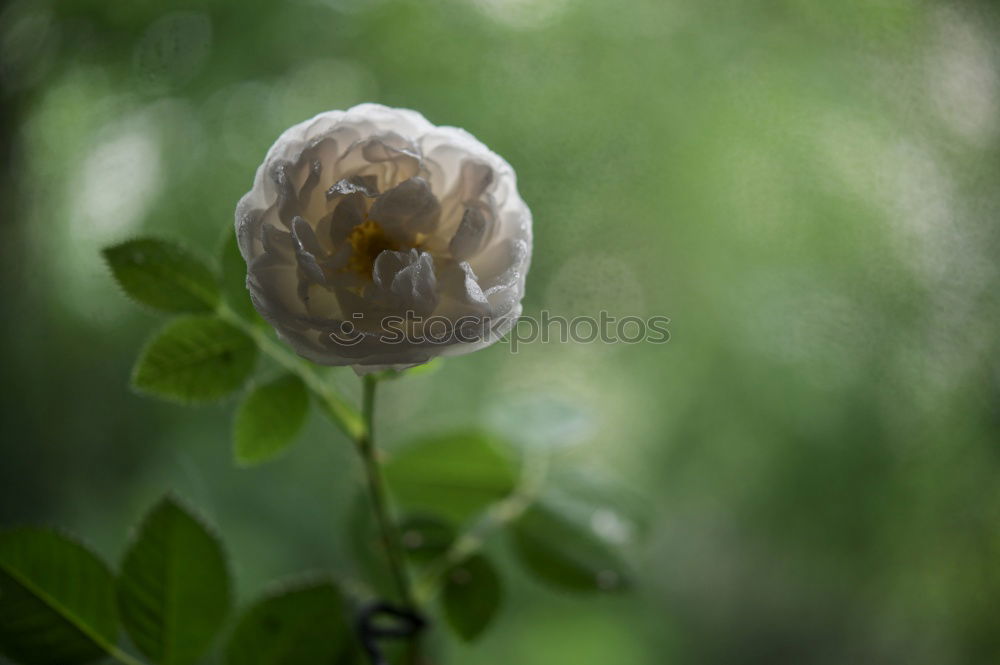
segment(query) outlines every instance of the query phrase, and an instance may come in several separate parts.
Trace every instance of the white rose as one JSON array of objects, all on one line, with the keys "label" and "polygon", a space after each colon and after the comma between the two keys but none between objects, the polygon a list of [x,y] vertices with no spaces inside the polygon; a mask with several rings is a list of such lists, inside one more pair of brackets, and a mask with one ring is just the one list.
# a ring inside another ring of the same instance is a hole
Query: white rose
[{"label": "white rose", "polygon": [[271,147],[250,189],[235,209],[239,247],[248,266],[247,285],[255,308],[302,357],[325,365],[352,365],[360,372],[417,365],[437,356],[462,354],[485,347],[500,338],[518,320],[531,251],[531,213],[517,192],[515,175],[510,165],[463,129],[433,126],[418,112],[365,103],[343,111],[328,111],[286,130]]}]

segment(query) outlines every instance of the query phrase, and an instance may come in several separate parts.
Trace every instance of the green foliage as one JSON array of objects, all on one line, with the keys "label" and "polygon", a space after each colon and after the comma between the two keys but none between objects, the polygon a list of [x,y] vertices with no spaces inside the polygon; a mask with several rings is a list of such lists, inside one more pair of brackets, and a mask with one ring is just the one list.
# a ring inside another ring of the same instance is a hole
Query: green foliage
[{"label": "green foliage", "polygon": [[188,403],[208,402],[222,397],[241,387],[253,370],[257,354],[257,347],[252,339],[235,327],[212,316],[189,316],[174,320],[156,335],[142,352],[133,371],[132,384],[139,391],[162,398]]},{"label": "green foliage", "polygon": [[103,250],[103,254],[116,280],[126,293],[137,301],[152,308],[168,312],[202,312],[214,310],[219,298],[217,280],[211,269],[199,259],[175,244],[161,240],[147,238],[132,240]]},{"label": "green foliage", "polygon": [[331,395],[315,389],[314,393],[317,398],[315,402],[321,413],[341,431],[352,439],[356,439],[359,434],[364,431],[364,425],[358,410],[337,395],[333,394],[334,400],[330,400]]},{"label": "green foliage", "polygon": [[246,284],[247,268],[246,263],[240,253],[236,237],[230,227],[225,233],[219,252],[219,262],[221,270],[221,287],[223,300],[240,316],[248,320],[261,321],[251,302]]},{"label": "green foliage", "polygon": [[[96,247],[111,234],[156,233],[206,255],[222,230],[232,240],[232,209],[277,135],[313,114],[373,98],[421,110],[431,122],[463,126],[510,162],[537,223],[524,312],[674,316],[679,327],[673,343],[581,347],[556,343],[529,344],[515,357],[495,348],[448,360],[442,373],[382,388],[401,414],[379,432],[390,435],[483,417],[520,444],[565,446],[544,485],[547,497],[569,469],[624,475],[654,540],[669,544],[670,556],[636,572],[648,599],[592,603],[507,594],[524,618],[492,626],[487,650],[462,649],[432,662],[466,665],[733,663],[1000,663],[1000,519],[1000,266],[999,3],[994,0],[945,1],[638,2],[614,11],[598,0],[538,2],[156,2],[128,0],[26,1],[4,3],[1,25],[6,135],[1,358],[7,391],[0,416],[0,520],[6,525],[40,518],[94,528],[103,542],[156,484],[202,484],[221,514],[240,515],[265,533],[258,547],[239,553],[248,590],[263,583],[263,573],[294,561],[338,560],[335,552],[315,552],[351,506],[328,503],[346,494],[352,465],[311,473],[311,464],[345,460],[322,445],[297,448],[288,466],[239,475],[219,463],[233,417],[228,409],[136,411],[120,394],[121,369],[148,317],[119,316],[120,288],[93,283]],[[652,632],[633,625],[651,604],[664,610]],[[277,544],[268,526],[285,523]]]},{"label": "green foliage", "polygon": [[309,399],[306,387],[302,380],[294,374],[285,374],[270,382],[254,388],[244,399],[237,410],[234,425],[234,457],[239,464],[246,466],[262,463],[279,455],[290,445],[301,428],[308,411]]},{"label": "green foliage", "polygon": [[419,563],[427,563],[439,558],[446,553],[455,540],[457,535],[454,527],[445,520],[429,515],[413,515],[403,520],[399,525],[400,539],[404,552],[415,561]]},{"label": "green foliage", "polygon": [[547,506],[536,504],[527,510],[512,527],[511,532],[517,554],[527,569],[546,582],[561,588],[575,591],[616,590],[624,588],[628,583],[624,566],[614,551],[585,524],[578,524]]},{"label": "green foliage", "polygon": [[91,552],[76,542],[51,531],[33,528],[20,528],[0,534],[0,650],[15,661],[29,665],[72,665],[89,662],[105,656],[116,640],[118,625],[115,609],[113,576],[107,567]]},{"label": "green foliage", "polygon": [[501,442],[480,431],[465,431],[422,439],[408,446],[385,465],[385,472],[390,489],[408,510],[439,515],[457,523],[464,522],[490,504],[508,495],[514,488],[517,478],[516,466],[508,455],[502,452]]},{"label": "green foliage", "polygon": [[500,579],[493,565],[483,555],[474,555],[450,569],[445,573],[442,602],[447,622],[463,640],[470,641],[479,637],[496,615],[502,600],[502,588]]},{"label": "green foliage", "polygon": [[286,665],[302,663],[329,664],[350,651],[352,646],[347,628],[348,624],[343,601],[337,589],[330,582],[318,582],[282,591],[258,601],[244,613],[235,629],[227,649],[226,659],[229,665]]},{"label": "green foliage", "polygon": [[195,662],[211,643],[226,617],[230,607],[230,582],[224,554],[216,537],[197,519],[171,498],[165,498],[149,513],[139,530],[137,538],[125,554],[117,587],[117,596],[124,626],[137,648],[157,665],[188,665]]},{"label": "green foliage", "polygon": [[359,490],[353,498],[347,511],[346,528],[346,539],[355,568],[354,575],[360,579],[377,595],[391,597],[395,590],[395,585],[388,568],[389,562],[375,522],[368,492]]},{"label": "green foliage", "polygon": [[438,357],[424,363],[408,369],[400,370],[385,370],[377,374],[379,380],[393,380],[405,377],[422,376],[434,374],[440,370],[444,362],[443,358]]}]

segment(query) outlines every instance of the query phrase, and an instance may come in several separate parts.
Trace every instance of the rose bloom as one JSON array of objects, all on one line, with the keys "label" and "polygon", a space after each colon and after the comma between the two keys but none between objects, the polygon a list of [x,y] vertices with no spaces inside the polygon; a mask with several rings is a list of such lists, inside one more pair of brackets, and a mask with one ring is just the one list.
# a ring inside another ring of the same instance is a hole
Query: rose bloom
[{"label": "rose bloom", "polygon": [[302,357],[326,365],[351,365],[360,372],[417,365],[434,357],[467,353],[489,345],[506,333],[519,317],[531,250],[531,213],[517,192],[515,173],[508,163],[464,130],[452,127],[436,127],[415,111],[362,103],[345,111],[329,111],[290,128],[277,139],[257,171],[252,189],[240,200],[235,213],[239,248],[248,265],[247,284],[255,308]]}]

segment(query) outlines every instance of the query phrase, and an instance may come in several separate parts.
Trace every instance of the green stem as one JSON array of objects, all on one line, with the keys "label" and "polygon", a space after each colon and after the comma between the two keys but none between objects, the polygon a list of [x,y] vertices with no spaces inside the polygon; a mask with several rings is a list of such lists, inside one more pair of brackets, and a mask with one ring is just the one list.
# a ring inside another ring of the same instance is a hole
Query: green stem
[{"label": "green stem", "polygon": [[361,418],[353,407],[332,389],[310,364],[292,353],[270,336],[267,331],[240,316],[224,303],[217,308],[217,315],[252,338],[260,350],[289,371],[299,376],[311,391],[316,395],[325,411],[343,433],[353,440],[358,440],[363,434],[364,425]]},{"label": "green stem", "polygon": [[372,506],[391,573],[395,583],[400,599],[405,607],[411,609],[415,607],[414,598],[395,524],[392,518],[385,486],[377,456],[377,452],[374,441],[374,418],[375,396],[378,379],[373,375],[366,375],[363,379],[362,417],[364,428],[361,436],[357,438],[357,444],[363,463]]},{"label": "green stem", "polygon": [[457,538],[445,554],[432,566],[425,573],[416,585],[415,596],[418,602],[426,603],[432,600],[434,596],[440,589],[441,580],[448,570],[479,550],[490,535],[518,518],[530,507],[537,497],[548,470],[548,458],[546,452],[537,452],[525,461],[519,485],[510,495],[492,505],[469,530]]},{"label": "green stem", "polygon": [[[355,442],[363,463],[371,503],[392,576],[401,602],[408,609],[415,609],[416,605],[413,589],[407,571],[397,529],[392,517],[384,481],[377,457],[377,451],[374,441],[374,415],[376,387],[378,382],[376,375],[366,375],[363,380],[363,393],[361,414],[331,388],[310,364],[289,351],[269,335],[267,331],[242,317],[223,302],[216,310],[217,315],[252,338],[260,350],[289,371],[299,376],[311,391],[319,398],[321,405],[340,430]],[[123,665],[146,665],[117,649],[111,655]],[[411,644],[407,656],[410,663],[418,663],[420,648],[415,639]]]},{"label": "green stem", "polygon": [[146,665],[145,662],[132,656],[123,650],[116,646],[110,646],[108,649],[108,654],[115,660],[124,665]]}]

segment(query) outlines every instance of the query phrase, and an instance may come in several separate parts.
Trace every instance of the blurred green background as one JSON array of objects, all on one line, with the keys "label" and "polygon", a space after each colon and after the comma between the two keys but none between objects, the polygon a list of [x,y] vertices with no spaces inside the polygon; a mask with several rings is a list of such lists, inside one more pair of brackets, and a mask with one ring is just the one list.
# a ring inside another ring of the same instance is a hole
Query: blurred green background
[{"label": "blurred green background", "polygon": [[[1000,16],[992,3],[898,0],[597,1],[593,0],[345,0],[276,2],[20,0],[0,14],[4,215],[0,221],[1,345],[0,526],[35,522],[65,527],[117,561],[134,522],[166,490],[173,489],[207,514],[228,542],[242,602],[277,578],[306,569],[353,571],[345,525],[360,473],[347,441],[315,412],[299,443],[278,462],[253,470],[236,469],[230,457],[231,404],[191,410],[140,398],[127,390],[130,365],[145,338],[161,321],[123,298],[98,255],[100,247],[141,234],[157,234],[213,254],[269,145],[283,129],[322,110],[371,101],[421,110],[433,123],[465,127],[510,161],[535,218],[535,248],[525,305],[527,314],[670,316],[669,345],[529,344],[514,355],[501,345],[446,363],[440,371],[385,385],[378,428],[389,452],[416,435],[483,424],[526,445],[555,447],[551,492],[572,491],[625,508],[595,513],[594,525],[618,539],[638,573],[634,593],[604,597],[560,595],[506,564],[507,602],[495,626],[473,647],[450,646],[448,663],[479,664],[1000,663],[1000,398],[998,268],[1000,241]],[[343,369],[330,379],[355,395],[357,379]],[[508,546],[498,537],[487,548],[506,562]]]}]

